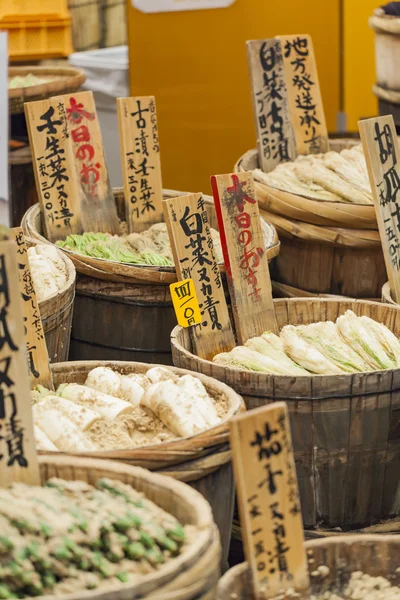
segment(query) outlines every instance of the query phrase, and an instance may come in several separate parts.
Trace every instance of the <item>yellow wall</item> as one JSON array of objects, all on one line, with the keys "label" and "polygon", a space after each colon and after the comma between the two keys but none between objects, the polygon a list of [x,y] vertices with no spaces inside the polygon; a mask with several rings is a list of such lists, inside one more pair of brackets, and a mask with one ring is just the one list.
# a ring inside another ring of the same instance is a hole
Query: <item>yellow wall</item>
[{"label": "yellow wall", "polygon": [[[336,115],[339,108],[339,0],[238,0],[228,9],[181,12],[148,15],[135,11],[128,0],[128,22],[130,51],[131,93],[135,95],[156,95],[159,124],[164,187],[183,190],[210,193],[209,175],[231,171],[235,162],[246,150],[256,146],[245,46],[246,40],[296,33],[311,34],[314,43],[328,127],[331,131],[336,129]],[[359,5],[368,0],[356,0]]]},{"label": "yellow wall", "polygon": [[348,120],[348,130],[357,131],[357,121],[361,118],[370,117],[377,114],[377,101],[372,92],[372,86],[375,81],[374,32],[368,27],[368,19],[373,13],[374,9],[383,4],[382,0],[344,0],[343,6],[344,38],[344,107]]}]

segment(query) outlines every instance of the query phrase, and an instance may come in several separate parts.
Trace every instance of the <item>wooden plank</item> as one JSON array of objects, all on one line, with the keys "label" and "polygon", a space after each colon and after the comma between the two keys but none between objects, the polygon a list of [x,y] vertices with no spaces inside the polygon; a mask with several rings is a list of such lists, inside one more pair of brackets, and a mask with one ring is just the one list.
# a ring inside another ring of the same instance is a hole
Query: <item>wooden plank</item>
[{"label": "wooden plank", "polygon": [[328,134],[321,94],[312,40],[310,35],[277,36],[281,43],[291,122],[293,126],[298,154],[308,154],[323,153],[329,150]]},{"label": "wooden plank", "polygon": [[117,105],[121,153],[121,161],[123,174],[125,198],[125,208],[129,232],[140,232],[163,220],[163,212],[162,203],[163,197],[160,154],[156,108],[154,96],[143,96],[117,99]]},{"label": "wooden plank", "polygon": [[16,481],[36,485],[40,484],[39,470],[34,438],[29,375],[27,366],[23,316],[18,277],[17,248],[16,242],[6,239],[6,234],[1,234],[0,239],[0,317],[1,324],[0,345],[0,486],[5,487]]},{"label": "wooden plank", "polygon": [[219,353],[229,351],[236,345],[231,325],[219,268],[215,258],[212,239],[206,211],[202,194],[196,193],[162,201],[176,268],[178,279],[192,278],[193,280],[203,319],[202,324],[190,327],[195,353],[202,358],[209,360]]},{"label": "wooden plank", "polygon": [[104,154],[102,138],[94,100],[92,92],[80,92],[53,98],[53,102],[61,102],[65,107],[68,136],[72,149],[76,174],[80,188],[81,210],[84,231],[105,232],[112,234],[120,234],[120,227],[114,197],[111,189],[107,167]]},{"label": "wooden plank", "polygon": [[287,405],[283,402],[277,402],[272,405],[259,408],[234,418],[230,422],[230,434],[233,464],[236,482],[241,526],[246,559],[251,567],[255,600],[275,597],[280,592],[286,589],[304,590],[309,587],[309,580],[300,504]]},{"label": "wooden plank", "polygon": [[278,332],[272,296],[272,290],[267,257],[261,225],[258,205],[255,194],[254,182],[251,173],[245,172],[238,174],[218,175],[211,178],[227,277],[236,329],[236,335],[239,344],[243,344],[250,338],[261,334],[266,331]]},{"label": "wooden plank", "polygon": [[54,242],[61,239],[72,233],[82,233],[81,202],[80,190],[74,167],[74,157],[71,145],[69,141],[64,104],[59,100],[55,101],[53,98],[41,101],[25,103],[24,107],[27,123],[37,190],[42,213],[44,217],[43,222],[46,236],[49,240]]},{"label": "wooden plank", "polygon": [[359,129],[364,151],[372,190],[380,236],[382,244],[386,268],[388,275],[392,297],[396,303],[400,303],[400,167],[399,163],[400,157],[399,146],[393,116],[390,115],[359,121]]},{"label": "wooden plank", "polygon": [[280,162],[293,161],[297,156],[294,132],[290,119],[290,115],[281,44],[280,40],[275,38],[261,40],[251,40],[246,43],[256,130],[260,168],[265,172],[271,172]]},{"label": "wooden plank", "polygon": [[39,306],[31,274],[28,258],[27,248],[22,228],[18,227],[10,230],[17,245],[17,254],[20,292],[22,300],[26,341],[30,379],[32,388],[40,384],[54,391],[54,387],[49,362],[49,357],[41,319]]}]

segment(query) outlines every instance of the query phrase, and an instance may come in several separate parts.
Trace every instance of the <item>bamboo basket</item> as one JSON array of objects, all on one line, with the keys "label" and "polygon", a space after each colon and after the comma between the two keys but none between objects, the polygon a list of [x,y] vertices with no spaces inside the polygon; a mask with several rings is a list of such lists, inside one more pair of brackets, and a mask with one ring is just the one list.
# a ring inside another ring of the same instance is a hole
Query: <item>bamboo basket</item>
[{"label": "bamboo basket", "polygon": [[[355,536],[331,538],[306,542],[305,546],[309,560],[313,561],[309,566],[309,570],[313,571],[324,565],[330,569],[327,578],[311,578],[311,594],[322,594],[331,587],[340,587],[348,581],[353,571],[361,571],[375,577],[381,576],[389,579],[392,585],[400,585],[400,573],[398,569],[398,558],[400,551],[400,537],[372,535],[360,536]],[[216,600],[254,600],[252,589],[251,573],[247,563],[242,563],[229,570],[220,580],[218,586]]]},{"label": "bamboo basket", "polygon": [[[287,402],[291,419],[292,435],[305,529],[341,527],[345,531],[400,515],[400,498],[398,492],[398,466],[400,458],[400,369],[377,372],[322,376],[291,377],[270,375],[232,369],[201,359],[193,354],[189,331],[176,326],[171,335],[173,361],[176,366],[203,373],[227,384],[242,396],[249,410],[279,400]],[[387,325],[396,335],[400,336],[400,307],[366,301],[305,298],[275,300],[274,305],[279,329],[288,324],[305,324],[319,321],[334,320],[350,308],[359,315],[366,315]]]},{"label": "bamboo basket", "polygon": [[24,103],[41,100],[61,94],[73,93],[79,89],[86,79],[84,71],[70,67],[61,67],[22,66],[18,67],[10,67],[8,73],[9,80],[16,76],[23,76],[32,74],[38,77],[48,79],[49,82],[23,88],[8,89],[9,107],[10,114],[17,114],[24,113]]},{"label": "bamboo basket", "polygon": [[[62,595],[63,600],[129,600],[213,600],[219,575],[220,545],[210,508],[200,494],[181,483],[139,468],[107,461],[74,457],[73,463],[69,457],[48,455],[39,458],[42,483],[52,477],[58,477],[67,480],[82,480],[94,485],[99,478],[104,477],[121,481],[132,486],[144,494],[163,509],[169,512],[185,525],[192,525],[198,529],[198,534],[192,544],[179,557],[163,566],[155,573],[144,576],[134,585],[116,585],[109,588]],[[57,596],[47,596],[54,600]]]},{"label": "bamboo basket", "polygon": [[[328,298],[342,300],[353,300],[353,298],[345,296],[336,295],[332,294],[317,294],[291,286],[274,281],[271,281],[272,286],[273,298],[316,298],[314,297]],[[376,302],[382,301],[378,298],[370,298],[366,299]]]},{"label": "bamboo basket", "polygon": [[264,219],[275,226],[280,240],[280,252],[271,269],[271,276],[278,283],[303,290],[311,295],[322,294],[338,295],[354,298],[378,298],[387,277],[383,253],[378,230],[334,228],[294,221],[261,209],[260,213]]},{"label": "bamboo basket", "polygon": [[377,80],[378,86],[384,90],[400,91],[400,79],[398,71],[398,63],[400,56],[400,18],[385,14],[382,8],[376,8],[373,15],[369,20],[369,26],[375,31],[375,52]]},{"label": "bamboo basket", "polygon": [[[78,273],[77,277],[75,307],[72,329],[70,360],[129,360],[168,364],[172,364],[170,341],[170,333],[176,323],[176,319],[169,291],[169,284],[176,281],[175,267],[139,267],[81,256],[70,252],[66,252],[73,262]],[[28,210],[21,223],[26,235],[44,243],[49,243],[42,234],[41,218],[39,203]],[[268,242],[267,256],[270,261],[279,253],[279,243],[275,227],[264,222],[263,226]],[[214,206],[211,198],[205,197],[211,227],[218,228]],[[119,217],[124,220],[124,196],[122,190],[115,190],[115,196]],[[164,197],[169,198],[186,194],[183,192],[164,190]],[[221,273],[225,269],[221,266]]]},{"label": "bamboo basket", "polygon": [[[196,374],[213,396],[222,396],[228,400],[229,408],[225,420],[218,426],[192,437],[150,446],[140,447],[129,450],[99,451],[82,455],[88,457],[107,459],[138,466],[167,475],[175,479],[183,481],[198,490],[210,503],[221,536],[224,562],[226,562],[228,554],[234,506],[234,487],[229,440],[229,420],[244,409],[244,404],[240,396],[224,384],[205,376]],[[127,362],[104,362],[88,361],[60,363],[52,365],[52,373],[55,386],[60,384],[73,382],[83,384],[89,371],[97,366],[108,366],[122,373],[143,373],[155,365]],[[181,375],[188,372],[176,369],[172,369]]]},{"label": "bamboo basket", "polygon": [[[255,181],[256,194],[260,207],[278,215],[301,222],[329,227],[344,227],[350,229],[377,229],[377,225],[374,206],[345,203],[319,201],[279,190]],[[257,149],[247,151],[234,166],[235,172],[251,171],[259,167],[259,161]],[[349,148],[359,143],[359,140],[348,138],[350,139],[338,139],[330,140],[330,150],[340,151],[345,148]]]},{"label": "bamboo basket", "polygon": [[71,17],[73,45],[76,52],[86,51],[100,48],[104,48],[125,45],[127,41],[126,0],[69,0],[68,5]]}]

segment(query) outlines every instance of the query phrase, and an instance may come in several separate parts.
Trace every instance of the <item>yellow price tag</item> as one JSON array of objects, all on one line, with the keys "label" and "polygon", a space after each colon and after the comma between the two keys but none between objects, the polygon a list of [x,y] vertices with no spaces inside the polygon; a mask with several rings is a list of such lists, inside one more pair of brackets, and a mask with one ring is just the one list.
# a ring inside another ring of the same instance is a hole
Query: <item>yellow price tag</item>
[{"label": "yellow price tag", "polygon": [[186,328],[196,324],[201,323],[201,314],[197,296],[193,280],[190,278],[171,284],[170,287],[170,291],[177,320],[179,325]]}]

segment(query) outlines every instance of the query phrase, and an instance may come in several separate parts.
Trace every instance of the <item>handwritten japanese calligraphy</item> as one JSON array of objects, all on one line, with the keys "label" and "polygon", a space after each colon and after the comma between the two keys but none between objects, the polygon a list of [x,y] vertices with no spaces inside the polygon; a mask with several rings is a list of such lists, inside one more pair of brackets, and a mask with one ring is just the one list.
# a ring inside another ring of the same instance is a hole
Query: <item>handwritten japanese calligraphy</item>
[{"label": "handwritten japanese calligraphy", "polygon": [[311,154],[327,152],[329,148],[328,136],[320,89],[312,40],[309,35],[295,35],[293,36],[281,36],[277,38],[281,43],[291,122],[293,124],[297,150],[297,154]]},{"label": "handwritten japanese calligraphy", "polygon": [[262,231],[258,206],[255,196],[254,182],[250,173],[212,176],[212,185],[222,244],[233,311],[239,343],[244,343],[248,339],[267,330],[277,331],[273,305],[268,263]]},{"label": "handwritten japanese calligraphy", "polygon": [[193,194],[163,201],[163,203],[177,274],[179,279],[192,279],[194,284],[201,312],[201,324],[195,326],[193,332],[194,342],[200,356],[212,357],[219,352],[226,351],[220,348],[234,347],[234,340],[224,293],[219,266],[216,262],[208,217],[204,199],[201,194]]},{"label": "handwritten japanese calligraphy", "polygon": [[309,583],[306,557],[303,545],[303,529],[287,407],[284,403],[278,402],[252,411],[233,420],[231,424],[231,443],[239,503],[240,516],[245,545],[246,557],[253,571],[255,598],[270,598],[280,591],[292,587],[298,590],[307,588]]},{"label": "handwritten japanese calligraphy", "polygon": [[174,283],[169,286],[174,308],[177,318],[178,324],[183,327],[189,327],[201,323],[202,320],[198,301],[194,284],[192,279],[188,278],[188,279]]},{"label": "handwritten japanese calligraphy", "polygon": [[296,148],[293,128],[290,122],[290,118],[281,44],[277,39],[249,40],[246,45],[252,88],[253,105],[257,135],[257,142],[261,169],[265,172],[271,171],[281,162],[296,159]]},{"label": "handwritten japanese calligraphy", "polygon": [[126,213],[129,230],[136,232],[142,231],[155,223],[161,222],[163,218],[162,205],[162,184],[158,127],[155,100],[153,96],[143,97],[119,98],[117,102],[121,147],[121,158],[123,169]]},{"label": "handwritten japanese calligraphy", "polygon": [[38,484],[39,478],[36,453],[34,447],[33,429],[29,382],[24,337],[22,308],[18,280],[18,270],[16,245],[14,241],[0,241],[0,248],[0,485],[4,486],[15,480]]},{"label": "handwritten japanese calligraphy", "polygon": [[379,230],[385,259],[386,268],[389,278],[392,296],[396,302],[400,303],[400,153],[395,126],[392,116],[384,116],[358,122],[365,155],[374,201]]}]

